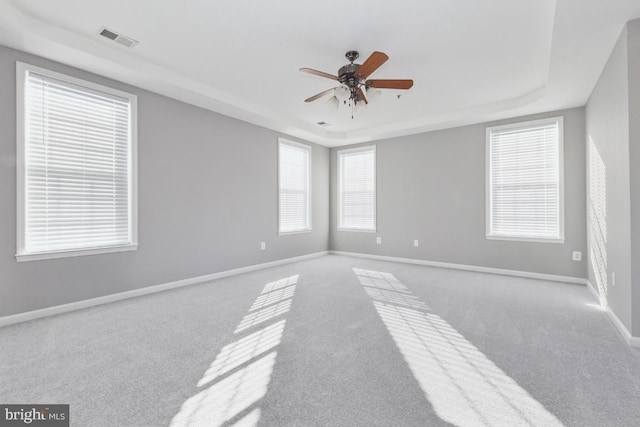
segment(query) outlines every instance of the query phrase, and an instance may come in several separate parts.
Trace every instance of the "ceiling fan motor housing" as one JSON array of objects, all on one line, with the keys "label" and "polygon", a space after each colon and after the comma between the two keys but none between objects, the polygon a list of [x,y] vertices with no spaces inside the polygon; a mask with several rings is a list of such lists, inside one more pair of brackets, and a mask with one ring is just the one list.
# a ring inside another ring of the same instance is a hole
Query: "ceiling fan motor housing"
[{"label": "ceiling fan motor housing", "polygon": [[350,87],[357,87],[361,80],[355,75],[356,71],[360,68],[360,64],[351,63],[344,66],[339,69],[338,74],[338,79],[341,83],[346,84]]}]

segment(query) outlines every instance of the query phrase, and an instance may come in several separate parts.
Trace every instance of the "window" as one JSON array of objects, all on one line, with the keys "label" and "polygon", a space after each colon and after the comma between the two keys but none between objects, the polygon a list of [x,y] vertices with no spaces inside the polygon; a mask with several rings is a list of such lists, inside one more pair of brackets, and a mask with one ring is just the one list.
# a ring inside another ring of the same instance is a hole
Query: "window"
[{"label": "window", "polygon": [[311,150],[309,146],[297,143],[280,138],[279,143],[279,234],[306,232],[311,230],[310,198]]},{"label": "window", "polygon": [[136,96],[25,64],[17,63],[18,158],[17,261],[23,261],[137,249],[136,185]]},{"label": "window", "polygon": [[375,146],[368,146],[338,151],[338,229],[343,230],[376,232],[376,207]]},{"label": "window", "polygon": [[564,242],[563,181],[563,119],[561,117],[511,125],[487,128],[487,238],[492,239],[519,240],[549,242]]}]

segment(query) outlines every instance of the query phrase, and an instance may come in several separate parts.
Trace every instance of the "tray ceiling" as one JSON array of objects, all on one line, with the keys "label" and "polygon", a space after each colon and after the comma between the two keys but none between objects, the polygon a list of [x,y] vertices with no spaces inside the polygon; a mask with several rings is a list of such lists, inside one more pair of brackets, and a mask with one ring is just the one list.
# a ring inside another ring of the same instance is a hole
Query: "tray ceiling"
[{"label": "tray ceiling", "polygon": [[[636,1],[583,0],[519,2],[503,0],[431,2],[408,0],[393,2],[355,0],[350,2],[331,0],[315,3],[286,0],[277,2],[249,1],[230,2],[149,0],[103,2],[83,0],[0,0],[0,43],[128,83],[246,121],[329,146],[335,146],[532,113],[584,105],[625,22],[640,15],[640,4]],[[386,90],[366,111],[358,112],[353,120],[347,108],[332,110],[323,99],[306,105],[303,99],[334,86],[331,81],[298,72],[299,67],[308,67],[332,73],[347,62],[343,53],[352,49],[360,51],[362,62],[374,49],[387,53],[391,59],[373,74],[373,78],[412,78],[416,83],[410,91]],[[100,37],[97,33],[103,26],[140,41],[130,49]]]}]

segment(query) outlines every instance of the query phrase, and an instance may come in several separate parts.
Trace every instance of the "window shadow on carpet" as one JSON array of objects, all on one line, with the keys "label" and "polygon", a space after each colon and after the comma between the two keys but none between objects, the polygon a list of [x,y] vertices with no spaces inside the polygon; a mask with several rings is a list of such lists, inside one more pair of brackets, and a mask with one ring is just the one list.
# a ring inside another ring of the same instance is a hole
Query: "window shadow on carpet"
[{"label": "window shadow on carpet", "polygon": [[442,318],[433,313],[427,305],[412,294],[406,286],[390,273],[353,268],[355,273],[416,379],[437,415],[443,420],[458,426],[564,426],[557,418]]},{"label": "window shadow on carpet", "polygon": [[256,299],[233,333],[239,338],[223,347],[197,384],[202,389],[183,403],[179,412],[172,418],[171,427],[220,426],[248,427],[257,425],[261,416],[260,400],[266,395],[277,355],[276,349],[282,338],[286,322],[285,316],[291,306],[298,279],[297,275],[266,284],[262,292]]}]

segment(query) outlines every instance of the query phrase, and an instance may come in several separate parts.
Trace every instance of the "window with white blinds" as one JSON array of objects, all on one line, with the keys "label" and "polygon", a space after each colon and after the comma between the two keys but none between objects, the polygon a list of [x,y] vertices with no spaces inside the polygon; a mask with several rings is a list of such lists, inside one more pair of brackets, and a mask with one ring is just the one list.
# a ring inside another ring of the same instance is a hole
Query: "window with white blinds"
[{"label": "window with white blinds", "polygon": [[129,94],[18,62],[18,196],[18,261],[134,249],[136,245],[135,174],[135,119],[136,97]]},{"label": "window with white blinds", "polygon": [[487,238],[494,239],[564,242],[563,183],[563,119],[560,117],[491,128],[487,128]]},{"label": "window with white blinds", "polygon": [[376,180],[375,171],[376,167],[375,146],[369,146],[338,151],[338,228],[343,230],[364,231],[376,232]]},{"label": "window with white blinds", "polygon": [[311,161],[311,147],[304,145],[280,138],[279,143],[279,234],[311,231],[311,203],[310,199]]}]

